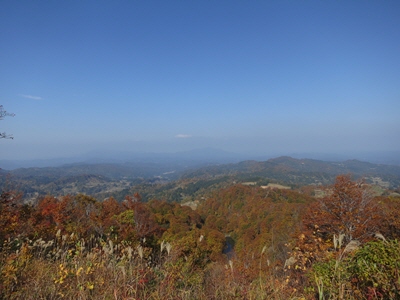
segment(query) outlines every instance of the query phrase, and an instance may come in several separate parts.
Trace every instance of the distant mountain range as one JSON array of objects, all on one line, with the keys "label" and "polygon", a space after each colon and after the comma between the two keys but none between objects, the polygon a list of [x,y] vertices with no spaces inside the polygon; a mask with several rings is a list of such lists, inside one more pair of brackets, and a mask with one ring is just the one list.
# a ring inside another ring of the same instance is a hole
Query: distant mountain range
[{"label": "distant mountain range", "polygon": [[324,185],[333,183],[335,177],[340,174],[352,174],[354,178],[363,177],[368,182],[386,189],[398,189],[400,185],[400,166],[377,164],[355,160],[348,160],[340,162],[332,162],[310,159],[298,159],[286,156],[260,161],[251,160],[236,163],[220,164],[199,159],[190,160],[190,154],[182,154],[178,157],[172,155],[170,159],[154,159],[154,155],[140,162],[116,163],[76,163],[56,167],[34,168],[21,168],[9,171],[0,170],[0,189],[14,188],[24,192],[27,197],[32,199],[40,195],[50,194],[55,196],[69,194],[86,193],[100,198],[116,194],[120,198],[132,192],[139,191],[143,194],[145,199],[161,197],[167,200],[181,201],[185,198],[197,196],[215,188],[241,182],[252,182],[258,185],[264,185],[270,183],[279,183],[294,187],[298,187],[306,185]]},{"label": "distant mountain range", "polygon": [[354,160],[348,160],[341,162],[331,162],[309,159],[297,159],[290,157],[285,156],[263,161],[245,161],[234,164],[229,164],[205,167],[192,171],[186,172],[182,178],[214,177],[219,176],[234,175],[242,177],[247,176],[266,178],[274,179],[289,184],[301,185],[316,184],[330,184],[336,176],[340,174],[350,174],[357,178],[364,177],[372,182],[376,176],[386,183],[387,187],[396,188],[400,183],[400,166],[376,164]]},{"label": "distant mountain range", "polygon": [[8,170],[12,170],[20,168],[32,168],[57,167],[74,164],[74,165],[81,164],[89,165],[100,164],[123,164],[127,163],[138,164],[145,164],[152,163],[166,165],[184,165],[192,167],[212,163],[229,163],[242,161],[249,158],[247,156],[212,148],[203,148],[194,150],[168,153],[144,152],[109,152],[99,151],[87,153],[83,155],[74,157],[45,159],[25,160],[0,160],[0,169]]},{"label": "distant mountain range", "polygon": [[[18,160],[5,160],[0,158],[0,169],[7,170],[12,170],[20,168],[32,168],[57,167],[74,164],[84,164],[88,165],[99,164],[124,164],[128,162],[137,164],[150,163],[175,165],[180,164],[190,167],[208,164],[221,164],[236,163],[247,160],[263,161],[283,155],[281,154],[240,154],[219,149],[213,148],[200,148],[198,149],[169,153],[161,152],[105,151],[93,151],[78,156],[44,159]],[[377,164],[395,165],[400,166],[400,151],[384,151],[380,152],[368,152],[332,154],[326,153],[288,153],[284,155],[299,159],[306,158],[323,161],[345,161],[351,159],[356,159],[362,161],[366,161]]]}]

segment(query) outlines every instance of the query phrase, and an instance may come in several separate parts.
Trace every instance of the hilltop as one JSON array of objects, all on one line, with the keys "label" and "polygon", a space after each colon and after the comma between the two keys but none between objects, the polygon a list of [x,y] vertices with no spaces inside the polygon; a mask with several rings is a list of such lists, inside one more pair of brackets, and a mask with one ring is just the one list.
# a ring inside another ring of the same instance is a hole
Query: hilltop
[{"label": "hilltop", "polygon": [[0,184],[17,188],[25,194],[26,199],[33,199],[38,196],[47,194],[62,195],[83,193],[92,195],[100,200],[112,196],[120,200],[134,191],[140,193],[145,201],[153,199],[164,199],[168,201],[189,201],[198,200],[217,189],[231,186],[237,183],[251,183],[252,185],[265,186],[269,184],[280,184],[288,186],[294,189],[307,185],[316,186],[332,184],[336,176],[340,174],[350,174],[355,178],[364,178],[366,182],[374,185],[384,190],[388,189],[395,190],[400,187],[400,167],[352,160],[333,162],[311,159],[298,159],[286,156],[282,156],[264,161],[251,160],[234,163],[221,164],[197,161],[190,163],[187,157],[180,161],[176,159],[162,162],[158,161],[115,163],[78,163],[65,165],[57,167],[33,168],[21,168],[9,171],[2,170],[0,174]]}]

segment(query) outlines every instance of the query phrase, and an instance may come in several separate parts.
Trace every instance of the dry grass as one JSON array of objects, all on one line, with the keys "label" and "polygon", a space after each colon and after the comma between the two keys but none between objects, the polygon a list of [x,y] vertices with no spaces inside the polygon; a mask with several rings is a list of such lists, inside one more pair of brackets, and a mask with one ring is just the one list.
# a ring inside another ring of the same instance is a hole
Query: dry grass
[{"label": "dry grass", "polygon": [[93,238],[85,241],[74,235],[57,235],[52,241],[34,240],[8,240],[2,245],[0,255],[0,299],[290,299],[285,291],[287,283],[282,283],[271,277],[267,271],[260,269],[260,278],[250,283],[243,281],[239,270],[236,270],[234,262],[227,266],[216,263],[211,264],[204,270],[193,269],[184,258],[177,257],[173,247],[170,243],[164,242],[160,245],[160,251],[156,253],[144,243],[140,245],[127,242],[116,244],[111,240],[103,240],[99,238]]}]

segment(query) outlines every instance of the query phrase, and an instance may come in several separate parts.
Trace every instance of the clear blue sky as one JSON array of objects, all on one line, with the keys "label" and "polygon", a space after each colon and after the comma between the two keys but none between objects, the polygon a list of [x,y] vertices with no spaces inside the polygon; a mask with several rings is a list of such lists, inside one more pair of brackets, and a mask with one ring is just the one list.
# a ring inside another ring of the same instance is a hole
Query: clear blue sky
[{"label": "clear blue sky", "polygon": [[0,102],[6,110],[17,115],[0,121],[0,130],[14,135],[14,140],[0,140],[0,157],[4,159],[25,158],[47,158],[74,155],[94,150],[117,150],[167,152],[206,147],[214,147],[234,152],[260,154],[304,152],[344,153],[357,151],[400,150],[400,1],[116,1],[16,1],[2,0],[0,4]]}]

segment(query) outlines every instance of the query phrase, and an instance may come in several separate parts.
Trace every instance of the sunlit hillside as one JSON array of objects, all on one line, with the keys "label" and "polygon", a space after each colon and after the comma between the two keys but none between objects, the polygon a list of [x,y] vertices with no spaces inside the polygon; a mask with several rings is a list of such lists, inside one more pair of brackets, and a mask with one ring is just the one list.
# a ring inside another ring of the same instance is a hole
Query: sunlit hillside
[{"label": "sunlit hillside", "polygon": [[0,273],[0,299],[316,299],[399,299],[400,225],[400,198],[398,194],[388,191],[385,196],[377,196],[370,184],[342,175],[337,177],[333,185],[318,187],[324,196],[314,198],[315,190],[309,185],[296,190],[284,189],[279,185],[259,186],[248,184],[235,184],[225,188],[216,189],[200,199],[194,207],[157,200],[144,202],[139,193],[133,193],[120,202],[111,197],[101,202],[88,195],[43,196],[31,203],[22,202],[22,194],[16,190],[3,190],[0,199]]}]

